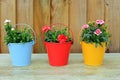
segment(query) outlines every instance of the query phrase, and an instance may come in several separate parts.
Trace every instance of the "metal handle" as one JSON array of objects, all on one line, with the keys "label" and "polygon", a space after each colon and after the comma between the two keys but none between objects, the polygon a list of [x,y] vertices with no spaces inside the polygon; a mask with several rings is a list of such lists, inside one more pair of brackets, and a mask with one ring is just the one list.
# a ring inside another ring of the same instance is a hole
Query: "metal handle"
[{"label": "metal handle", "polygon": [[36,36],[35,32],[31,26],[27,24],[21,23],[20,24],[16,24],[12,27],[20,26],[23,25],[21,26],[25,26],[31,29],[34,35],[34,43],[36,43]]},{"label": "metal handle", "polygon": [[72,40],[74,43],[74,36],[72,31],[69,26],[61,23],[55,23],[50,26],[51,28],[59,25],[62,26],[64,26],[68,28],[68,32],[71,32]]}]

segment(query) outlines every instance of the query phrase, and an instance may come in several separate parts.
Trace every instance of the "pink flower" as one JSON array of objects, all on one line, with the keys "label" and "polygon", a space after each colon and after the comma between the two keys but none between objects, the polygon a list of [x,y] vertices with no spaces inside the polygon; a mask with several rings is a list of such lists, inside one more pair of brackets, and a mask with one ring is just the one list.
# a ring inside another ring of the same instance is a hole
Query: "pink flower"
[{"label": "pink flower", "polygon": [[102,20],[96,20],[96,24],[100,24],[100,25],[104,24],[104,21]]},{"label": "pink flower", "polygon": [[99,29],[95,29],[97,30],[93,33],[96,34],[97,36],[101,34],[103,32]]},{"label": "pink flower", "polygon": [[50,26],[44,26],[42,29],[43,32],[46,32],[52,29],[51,28]]},{"label": "pink flower", "polygon": [[82,29],[85,29],[89,27],[89,26],[90,25],[86,24],[82,26]]},{"label": "pink flower", "polygon": [[58,35],[58,39],[57,37],[59,43],[65,43],[68,39],[68,37],[63,34]]}]

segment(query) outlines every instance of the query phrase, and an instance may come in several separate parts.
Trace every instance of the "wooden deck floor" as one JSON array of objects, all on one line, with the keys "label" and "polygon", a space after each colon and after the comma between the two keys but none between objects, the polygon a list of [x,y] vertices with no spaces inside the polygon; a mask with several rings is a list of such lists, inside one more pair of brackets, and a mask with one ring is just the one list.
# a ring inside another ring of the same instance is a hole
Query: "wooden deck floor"
[{"label": "wooden deck floor", "polygon": [[83,59],[82,54],[78,53],[79,54],[71,54],[69,58],[69,64],[67,66],[59,67],[54,67],[49,65],[48,63],[48,59],[46,54],[33,54],[32,56],[32,60],[31,65],[23,67],[18,67],[12,66],[9,54],[0,54],[0,80],[120,80],[120,53],[114,53],[116,54],[110,53],[112,54],[106,54],[105,56],[103,65],[99,66],[88,66],[83,63]]}]

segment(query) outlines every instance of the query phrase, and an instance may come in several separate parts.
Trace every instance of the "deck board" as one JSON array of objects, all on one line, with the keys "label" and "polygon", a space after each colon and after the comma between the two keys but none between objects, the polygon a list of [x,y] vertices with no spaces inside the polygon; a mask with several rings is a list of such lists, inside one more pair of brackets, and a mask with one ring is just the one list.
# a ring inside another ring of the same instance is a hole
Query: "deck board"
[{"label": "deck board", "polygon": [[18,67],[12,66],[11,61],[9,54],[0,54],[0,80],[120,80],[120,53],[115,53],[106,54],[105,56],[103,65],[99,66],[88,66],[83,63],[83,59],[82,54],[78,53],[79,54],[70,54],[69,60],[69,64],[66,66],[58,67],[54,67],[49,65],[48,62],[47,54],[33,54],[32,57],[31,65],[23,67]]}]

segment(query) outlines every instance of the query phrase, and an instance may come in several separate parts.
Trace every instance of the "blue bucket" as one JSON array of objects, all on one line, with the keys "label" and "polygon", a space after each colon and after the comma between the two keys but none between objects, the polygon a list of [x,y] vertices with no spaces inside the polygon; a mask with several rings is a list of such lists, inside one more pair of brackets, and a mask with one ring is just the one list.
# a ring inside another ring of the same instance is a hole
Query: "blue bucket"
[{"label": "blue bucket", "polygon": [[31,61],[32,49],[33,46],[35,42],[33,41],[25,43],[9,43],[8,46],[10,54],[12,60],[12,64],[15,66],[25,66],[30,65]]}]

